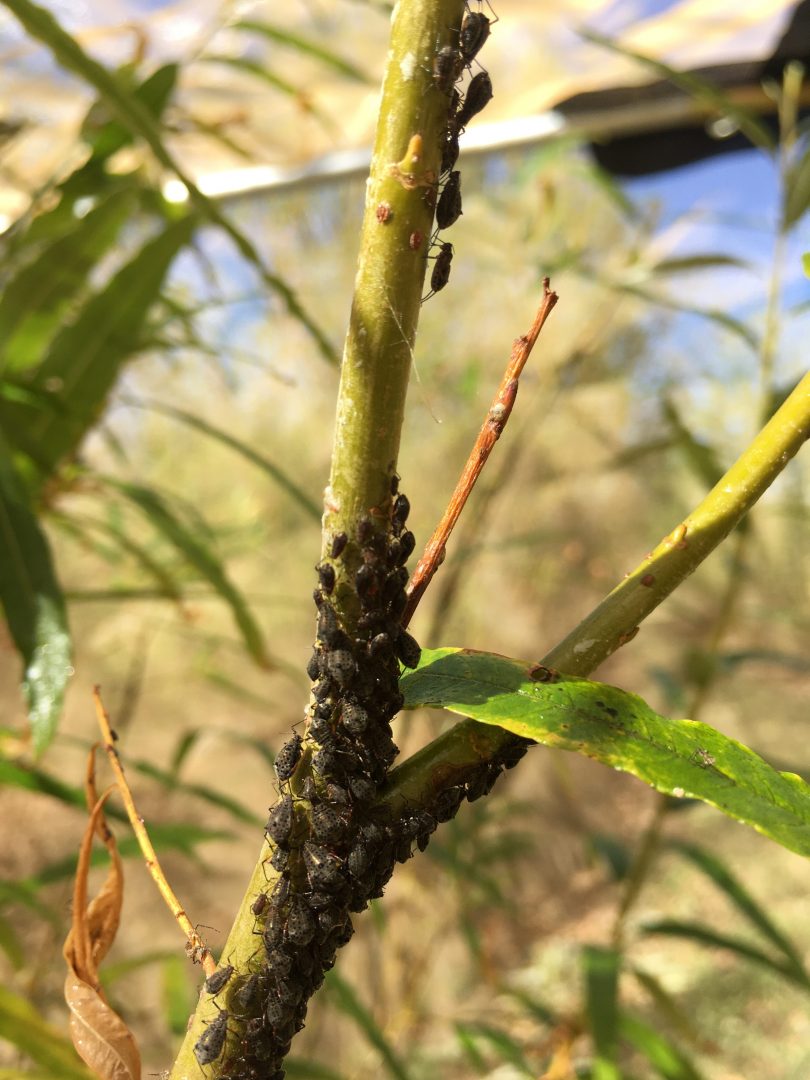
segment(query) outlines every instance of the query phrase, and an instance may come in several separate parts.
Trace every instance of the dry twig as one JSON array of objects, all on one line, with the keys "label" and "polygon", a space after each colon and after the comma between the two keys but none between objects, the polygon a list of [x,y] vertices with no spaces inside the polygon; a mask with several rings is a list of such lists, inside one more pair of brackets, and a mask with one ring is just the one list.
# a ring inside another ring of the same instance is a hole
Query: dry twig
[{"label": "dry twig", "polygon": [[517,394],[519,379],[545,321],[558,300],[557,294],[549,289],[549,278],[543,279],[543,296],[529,332],[515,340],[509,360],[496,395],[441,520],[427,544],[411,579],[408,601],[403,618],[403,626],[407,626],[429,584],[445,557],[446,545],[477,480],[487,461],[510,416]]},{"label": "dry twig", "polygon": [[127,814],[146,862],[147,868],[164,900],[186,936],[186,952],[193,963],[201,963],[207,976],[213,974],[216,969],[216,963],[209,949],[191,922],[167,880],[150,839],[143,819],[138,813],[115,744],[115,738],[108,715],[101,700],[100,689],[97,685],[93,691],[93,695],[98,722],[102,733],[104,748],[110,761]]}]

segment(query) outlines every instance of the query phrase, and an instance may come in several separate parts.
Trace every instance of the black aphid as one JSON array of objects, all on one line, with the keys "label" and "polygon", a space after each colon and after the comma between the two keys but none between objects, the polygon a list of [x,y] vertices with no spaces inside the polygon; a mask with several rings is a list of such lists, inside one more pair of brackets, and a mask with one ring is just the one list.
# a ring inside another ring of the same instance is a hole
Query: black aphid
[{"label": "black aphid", "polygon": [[286,933],[287,940],[293,945],[300,946],[308,944],[313,938],[316,928],[315,918],[306,901],[302,896],[294,895],[291,900],[287,916]]},{"label": "black aphid", "polygon": [[355,585],[358,596],[362,599],[371,595],[377,591],[379,581],[378,576],[374,568],[369,563],[365,563],[358,568],[355,578]]},{"label": "black aphid", "polygon": [[331,594],[335,585],[336,576],[334,567],[329,563],[320,563],[317,568],[318,576],[321,587],[326,594]]},{"label": "black aphid", "polygon": [[336,613],[330,603],[325,602],[320,606],[317,624],[317,636],[325,645],[331,648],[339,647],[345,636],[339,625]]},{"label": "black aphid", "polygon": [[272,908],[275,912],[279,911],[286,902],[289,896],[290,888],[290,883],[288,877],[280,877],[276,883],[272,891],[269,902]]},{"label": "black aphid", "polygon": [[204,991],[209,994],[214,995],[218,994],[224,987],[232,976],[234,968],[231,964],[217,970],[209,976],[204,983]]},{"label": "black aphid", "polygon": [[221,1010],[216,1018],[210,1022],[193,1047],[194,1056],[201,1067],[213,1063],[221,1054],[224,1046],[227,1033],[227,1025],[229,1014],[227,1010]]},{"label": "black aphid", "polygon": [[261,891],[251,905],[251,911],[256,917],[260,917],[265,911],[269,901],[268,893]]},{"label": "black aphid", "polygon": [[279,873],[284,873],[288,868],[290,859],[288,851],[281,847],[278,847],[270,859],[270,863],[273,869]]},{"label": "black aphid", "polygon": [[401,563],[404,564],[413,552],[416,543],[414,534],[408,530],[404,530],[399,538],[401,557]]},{"label": "black aphid", "polygon": [[395,496],[397,493],[399,488],[400,478],[398,474],[394,473],[390,479],[390,485],[389,489],[392,496]]},{"label": "black aphid", "polygon": [[418,666],[421,654],[421,649],[416,641],[404,628],[400,628],[396,642],[396,647],[397,655],[403,665],[409,668],[415,668]]},{"label": "black aphid", "polygon": [[291,777],[301,757],[303,741],[300,735],[295,733],[284,745],[277,754],[275,761],[275,771],[280,782],[285,782]]},{"label": "black aphid", "polygon": [[334,535],[331,542],[330,555],[332,559],[337,559],[343,553],[348,541],[348,537],[345,532],[341,532]]},{"label": "black aphid", "polygon": [[392,647],[391,639],[388,633],[382,632],[373,637],[368,644],[368,654],[373,658],[383,657],[390,654]]},{"label": "black aphid", "polygon": [[[401,492],[395,499],[392,512],[392,520],[395,527],[404,525],[410,513],[410,503],[407,497]],[[447,245],[442,245],[443,248]]]},{"label": "black aphid", "polygon": [[448,127],[446,138],[442,146],[442,153],[440,171],[440,175],[444,175],[453,169],[458,160],[460,151],[459,140],[459,134],[454,121]]},{"label": "black aphid", "polygon": [[361,545],[365,544],[373,533],[374,529],[371,519],[367,515],[363,515],[358,521],[357,530],[357,537],[358,541]]},{"label": "black aphid", "polygon": [[425,298],[426,299],[443,289],[447,284],[449,280],[452,260],[454,252],[453,245],[449,243],[442,243],[433,268],[430,281],[431,291]]},{"label": "black aphid", "polygon": [[247,1011],[251,1009],[257,999],[262,988],[263,975],[256,973],[249,976],[241,986],[235,991],[233,996],[237,1003],[243,1009]]},{"label": "black aphid", "polygon": [[287,844],[292,830],[293,818],[293,801],[291,795],[285,794],[270,811],[265,831],[270,838],[278,845],[283,847]]},{"label": "black aphid", "polygon": [[316,681],[319,677],[321,673],[321,657],[318,650],[314,650],[309,660],[306,668],[307,674],[311,681]]},{"label": "black aphid", "polygon": [[362,735],[365,730],[368,726],[368,714],[362,706],[350,701],[343,703],[343,709],[340,718],[340,722],[350,734],[357,735]]},{"label": "black aphid", "polygon": [[346,830],[346,823],[343,817],[331,806],[327,803],[322,803],[312,809],[312,832],[316,839],[326,842],[336,842],[341,840]]},{"label": "black aphid", "polygon": [[350,778],[349,787],[355,799],[361,802],[369,802],[373,800],[376,794],[376,785],[371,781],[361,776]]},{"label": "black aphid", "polygon": [[481,12],[473,12],[467,11],[463,17],[459,40],[460,50],[464,61],[467,65],[473,60],[485,43],[490,33],[490,19]]},{"label": "black aphid", "polygon": [[445,184],[438,201],[436,209],[436,222],[439,229],[446,229],[452,226],[462,214],[462,204],[460,184],[460,171],[452,171]]},{"label": "black aphid", "polygon": [[326,654],[326,665],[329,676],[343,689],[349,686],[357,671],[357,664],[351,652],[345,649],[336,649]]},{"label": "black aphid", "polygon": [[482,71],[473,77],[467,89],[465,99],[457,115],[456,120],[459,129],[464,129],[471,119],[483,110],[493,97],[493,91],[490,76],[486,71]]},{"label": "black aphid", "polygon": [[464,66],[464,62],[458,49],[449,45],[439,50],[433,60],[433,79],[435,87],[445,93],[450,93]]}]

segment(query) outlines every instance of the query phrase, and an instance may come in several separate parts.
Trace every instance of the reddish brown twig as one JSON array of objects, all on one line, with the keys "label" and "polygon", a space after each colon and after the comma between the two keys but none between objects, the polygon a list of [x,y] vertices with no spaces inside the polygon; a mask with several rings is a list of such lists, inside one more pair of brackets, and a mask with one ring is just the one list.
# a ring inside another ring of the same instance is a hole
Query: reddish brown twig
[{"label": "reddish brown twig", "polygon": [[426,546],[412,577],[408,591],[408,601],[402,621],[407,626],[431,580],[444,559],[448,540],[460,516],[473,488],[509,418],[516,398],[519,378],[543,326],[558,299],[557,294],[549,289],[549,278],[543,279],[543,297],[529,332],[515,340],[509,360],[498,390],[443,516],[440,522]]},{"label": "reddish brown twig", "polygon": [[103,737],[103,744],[115,776],[127,814],[146,862],[147,868],[163,898],[186,937],[186,953],[193,963],[201,963],[207,976],[216,971],[216,962],[179,901],[166,878],[148,834],[144,821],[138,812],[114,743],[116,738],[111,727],[110,719],[100,697],[100,688],[95,686],[93,693],[98,723]]}]

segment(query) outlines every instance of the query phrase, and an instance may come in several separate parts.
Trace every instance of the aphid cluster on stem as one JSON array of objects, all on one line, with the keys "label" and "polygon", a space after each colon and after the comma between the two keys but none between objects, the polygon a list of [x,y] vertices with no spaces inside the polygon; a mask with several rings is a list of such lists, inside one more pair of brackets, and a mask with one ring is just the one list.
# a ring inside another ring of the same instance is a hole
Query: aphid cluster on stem
[{"label": "aphid cluster on stem", "polygon": [[[455,169],[459,154],[459,138],[473,118],[484,109],[493,96],[491,78],[484,68],[472,76],[472,64],[479,66],[478,54],[489,36],[491,26],[498,18],[488,4],[492,19],[483,11],[480,0],[476,9],[470,7],[475,0],[467,0],[461,26],[456,33],[454,42],[437,50],[433,62],[432,76],[435,89],[449,98],[448,119],[442,143],[439,190],[431,189],[430,198],[436,212],[436,229],[431,239],[430,251],[437,249],[433,257],[435,261],[430,280],[430,291],[423,297],[423,302],[444,288],[449,280],[453,251],[452,245],[438,240],[439,233],[451,227],[462,214],[461,179],[460,171]],[[470,72],[470,79],[463,93],[459,88],[465,72]]]},{"label": "aphid cluster on stem", "polygon": [[[397,860],[408,856],[399,823],[389,826],[373,821],[372,805],[397,754],[390,723],[404,702],[399,687],[400,664],[416,667],[421,648],[401,624],[409,572],[404,567],[416,544],[407,524],[410,506],[395,474],[389,478],[390,527],[382,529],[378,518],[360,517],[353,536],[337,532],[327,544],[325,557],[317,567],[318,583],[314,595],[317,610],[316,641],[307,669],[313,684],[305,734],[293,734],[275,758],[280,797],[270,809],[264,832],[273,849],[269,862],[278,877],[250,904],[260,945],[254,970],[236,978],[223,967],[205,984],[209,993],[224,993],[232,1021],[237,1017],[244,1028],[232,1049],[226,1038],[228,1015],[223,1009],[198,1040],[200,1065],[213,1063],[228,1048],[221,1066],[224,1077],[281,1080],[282,1063],[294,1034],[303,1027],[307,1003],[335,961],[336,953],[353,935],[351,913],[361,911],[383,890]],[[343,619],[347,590],[353,591],[355,617],[351,628]]]}]

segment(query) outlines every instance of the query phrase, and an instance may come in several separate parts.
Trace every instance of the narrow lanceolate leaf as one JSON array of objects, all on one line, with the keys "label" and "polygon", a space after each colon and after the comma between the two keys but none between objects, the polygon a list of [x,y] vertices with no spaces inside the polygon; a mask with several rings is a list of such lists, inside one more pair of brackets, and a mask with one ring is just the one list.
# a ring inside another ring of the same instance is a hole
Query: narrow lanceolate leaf
[{"label": "narrow lanceolate leaf", "polygon": [[329,999],[347,1016],[352,1020],[363,1033],[368,1041],[381,1056],[381,1069],[395,1080],[410,1080],[410,1075],[390,1044],[384,1033],[370,1012],[360,1000],[351,986],[340,977],[334,969],[328,974],[327,983],[329,991]]},{"label": "narrow lanceolate leaf", "polygon": [[[68,1039],[44,1020],[37,1009],[26,999],[0,985],[0,1039],[7,1042],[28,1056],[52,1080],[92,1080],[93,1074],[82,1064]],[[15,1077],[25,1076],[18,1067],[14,1072]]]},{"label": "narrow lanceolate leaf", "polygon": [[23,664],[22,688],[27,702],[35,750],[39,753],[48,745],[55,731],[62,705],[66,685],[71,673],[71,644],[63,598],[56,578],[48,542],[26,500],[22,486],[14,470],[9,450],[0,434],[0,597],[10,633]]},{"label": "narrow lanceolate leaf", "polygon": [[803,216],[810,205],[810,144],[805,143],[801,153],[788,170],[785,185],[786,189],[785,202],[783,214],[785,227],[789,228],[796,224]]},{"label": "narrow lanceolate leaf", "polygon": [[72,301],[87,288],[90,272],[115,241],[135,205],[135,194],[131,188],[113,192],[83,218],[77,219],[72,230],[43,246],[35,258],[19,270],[5,286],[0,303],[0,352],[5,373],[24,371],[38,364]]},{"label": "narrow lanceolate leaf", "polygon": [[586,1002],[588,1018],[594,1045],[593,1080],[620,1080],[621,1075],[616,1061],[618,1046],[617,1022],[619,1013],[618,1004],[618,986],[621,957],[615,950],[589,946],[583,950],[583,964],[586,988]]},{"label": "narrow lanceolate leaf", "polygon": [[108,478],[107,483],[116,489],[139,509],[156,529],[178,550],[203,578],[209,582],[229,606],[249,652],[261,665],[266,667],[270,665],[262,633],[244,598],[228,577],[221,561],[214,551],[202,542],[194,532],[185,525],[158,493],[142,486],[121,482]]},{"label": "narrow lanceolate leaf", "polygon": [[371,80],[362,70],[340,56],[302,36],[292,33],[284,27],[257,20],[240,20],[229,27],[234,30],[240,30],[261,35],[278,44],[318,60],[326,66],[351,79],[367,83]]},{"label": "narrow lanceolate leaf", "polygon": [[643,933],[650,935],[664,935],[688,940],[711,947],[727,950],[764,967],[809,991],[807,976],[792,963],[770,955],[744,939],[717,931],[711,927],[695,922],[676,920],[661,920],[644,923],[641,929]]},{"label": "narrow lanceolate leaf", "polygon": [[751,895],[745,887],[716,855],[699,846],[679,841],[670,841],[667,846],[691,862],[705,873],[726,895],[738,909],[784,956],[789,966],[794,968],[798,980],[810,989],[810,979],[799,950],[774,923],[767,912]]},{"label": "narrow lanceolate leaf", "polygon": [[74,450],[98,417],[123,365],[139,347],[148,311],[160,294],[167,272],[177,254],[190,240],[197,222],[193,217],[186,217],[166,227],[159,235],[148,242],[112,279],[104,288],[83,305],[77,318],[57,334],[35,375],[35,385],[44,388],[52,387],[64,409],[34,412],[2,402],[2,418],[11,420],[17,432],[24,424],[23,452],[29,452],[42,469],[53,470],[63,458]]},{"label": "narrow lanceolate leaf", "polygon": [[127,397],[123,400],[127,405],[148,409],[173,418],[193,428],[231,448],[263,471],[303,509],[310,517],[320,522],[322,513],[322,509],[286,472],[230,433],[211,424],[190,412],[154,401],[143,401]]},{"label": "narrow lanceolate leaf", "polygon": [[709,107],[732,120],[753,144],[765,150],[773,150],[775,143],[774,135],[753,111],[737,104],[725,93],[711,83],[692,73],[680,71],[650,56],[625,47],[610,38],[590,30],[583,30],[582,35],[585,39],[635,61],[644,66],[661,78],[667,79],[686,93],[696,101]]},{"label": "narrow lanceolate leaf", "polygon": [[66,32],[50,11],[30,0],[3,0],[4,6],[10,10],[30,35],[48,47],[59,64],[76,75],[97,90],[105,103],[127,129],[146,143],[159,163],[178,176],[187,189],[194,204],[209,219],[228,233],[244,257],[257,267],[265,284],[281,296],[290,315],[298,320],[312,336],[324,357],[332,363],[338,362],[332,345],[303,308],[286,282],[269,271],[251,240],[233,225],[214,202],[203,194],[175,160],[164,143],[160,126],[147,105],[113,72],[85,53],[78,41]]},{"label": "narrow lanceolate leaf", "polygon": [[621,1017],[620,1028],[620,1035],[646,1057],[658,1075],[666,1080],[703,1080],[703,1075],[683,1052],[669,1039],[637,1017],[625,1014]]},{"label": "narrow lanceolate leaf", "polygon": [[619,770],[629,772],[654,788],[669,795],[701,799],[800,854],[810,855],[810,786],[795,774],[776,771],[749,748],[700,722],[685,719],[669,720],[657,714],[638,696],[603,684],[565,676],[538,665],[487,653],[449,648],[423,651],[419,668],[401,679],[406,709],[432,705],[496,726],[543,744],[581,753]]}]

